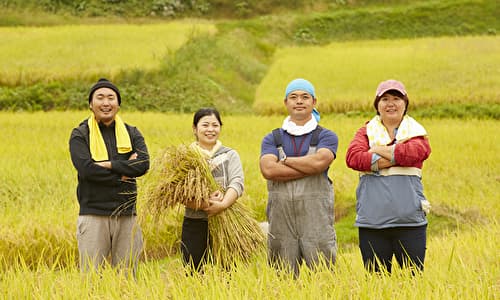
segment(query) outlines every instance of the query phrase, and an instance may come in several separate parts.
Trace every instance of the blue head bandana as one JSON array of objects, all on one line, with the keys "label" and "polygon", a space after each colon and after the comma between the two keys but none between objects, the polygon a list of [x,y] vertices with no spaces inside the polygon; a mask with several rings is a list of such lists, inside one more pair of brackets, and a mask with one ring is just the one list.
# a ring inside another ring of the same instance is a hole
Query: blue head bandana
[{"label": "blue head bandana", "polygon": [[290,93],[297,90],[301,90],[306,92],[310,94],[313,98],[317,98],[315,96],[315,90],[313,85],[308,81],[304,79],[300,78],[293,80],[287,85],[286,89],[285,98],[287,98]]}]

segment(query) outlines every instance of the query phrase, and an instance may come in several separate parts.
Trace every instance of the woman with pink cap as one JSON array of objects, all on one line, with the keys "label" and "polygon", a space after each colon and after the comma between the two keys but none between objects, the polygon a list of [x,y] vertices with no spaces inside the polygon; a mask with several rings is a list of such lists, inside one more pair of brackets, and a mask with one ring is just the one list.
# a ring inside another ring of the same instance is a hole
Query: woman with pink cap
[{"label": "woman with pink cap", "polygon": [[366,270],[378,272],[383,268],[390,273],[393,255],[400,266],[423,270],[426,248],[427,215],[430,206],[424,195],[421,179],[423,162],[428,158],[431,152],[426,130],[415,120],[407,115],[409,100],[403,83],[395,80],[388,80],[380,83],[377,89],[374,104],[377,115],[357,131],[347,150],[346,160],[348,167],[360,172],[360,178],[356,193],[357,201],[357,213],[355,226],[359,227],[359,245]]}]

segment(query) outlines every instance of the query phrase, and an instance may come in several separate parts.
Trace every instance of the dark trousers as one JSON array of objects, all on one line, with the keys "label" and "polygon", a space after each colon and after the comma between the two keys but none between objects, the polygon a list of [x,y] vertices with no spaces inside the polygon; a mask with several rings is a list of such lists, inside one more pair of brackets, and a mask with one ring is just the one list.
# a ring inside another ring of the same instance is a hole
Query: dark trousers
[{"label": "dark trousers", "polygon": [[426,233],[427,225],[416,227],[401,227],[381,229],[377,229],[359,228],[359,244],[365,268],[370,271],[379,272],[382,265],[390,274],[392,266],[392,257],[394,256],[400,266],[405,267],[417,268],[418,270],[423,271],[426,248]]},{"label": "dark trousers", "polygon": [[182,226],[181,249],[184,264],[192,266],[197,272],[206,260],[206,254],[209,242],[208,220],[204,219],[200,219],[186,218],[185,216]]}]

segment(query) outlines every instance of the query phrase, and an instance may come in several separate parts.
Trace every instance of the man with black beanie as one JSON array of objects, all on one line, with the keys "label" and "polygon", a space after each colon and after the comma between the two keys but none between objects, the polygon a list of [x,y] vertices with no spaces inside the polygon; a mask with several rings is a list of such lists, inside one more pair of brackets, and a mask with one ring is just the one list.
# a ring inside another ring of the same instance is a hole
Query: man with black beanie
[{"label": "man with black beanie", "polygon": [[102,78],[91,87],[88,98],[91,116],[73,129],[69,142],[70,151],[72,162],[78,173],[77,196],[80,208],[77,224],[77,236],[81,271],[85,272],[92,268],[97,269],[102,266],[109,255],[111,265],[124,269],[126,273],[130,270],[135,274],[138,258],[142,249],[142,235],[140,226],[136,221],[136,205],[137,193],[136,178],[145,174],[149,168],[149,154],[143,137],[137,128],[124,123],[117,114],[121,104],[121,96],[117,87],[106,79]]}]

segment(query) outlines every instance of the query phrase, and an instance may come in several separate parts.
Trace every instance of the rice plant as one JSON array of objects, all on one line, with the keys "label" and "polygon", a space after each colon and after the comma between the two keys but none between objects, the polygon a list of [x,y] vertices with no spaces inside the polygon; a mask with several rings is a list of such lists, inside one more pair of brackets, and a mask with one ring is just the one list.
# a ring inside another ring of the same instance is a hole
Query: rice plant
[{"label": "rice plant", "polygon": [[104,74],[112,77],[122,71],[135,69],[150,70],[159,68],[162,60],[170,51],[174,51],[180,47],[191,37],[197,34],[215,32],[215,28],[212,24],[205,22],[192,22],[187,21],[162,24],[151,24],[141,25],[125,24],[103,25],[70,25],[46,27],[0,27],[0,64],[2,68],[0,72],[0,85],[27,85],[35,82],[68,79],[85,79]]},{"label": "rice plant", "polygon": [[332,43],[326,46],[291,47],[279,49],[275,55],[275,61],[257,89],[253,108],[260,113],[284,112],[283,100],[285,87],[290,80],[299,77],[307,78],[315,85],[319,110],[325,112],[371,111],[376,87],[380,81],[392,78],[403,81],[407,88],[411,107],[426,107],[454,103],[462,104],[469,103],[500,103],[500,38],[496,36],[477,36],[473,37],[452,37],[388,40],[341,42]]}]

